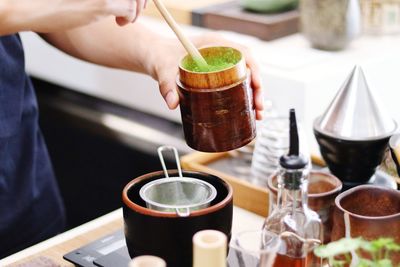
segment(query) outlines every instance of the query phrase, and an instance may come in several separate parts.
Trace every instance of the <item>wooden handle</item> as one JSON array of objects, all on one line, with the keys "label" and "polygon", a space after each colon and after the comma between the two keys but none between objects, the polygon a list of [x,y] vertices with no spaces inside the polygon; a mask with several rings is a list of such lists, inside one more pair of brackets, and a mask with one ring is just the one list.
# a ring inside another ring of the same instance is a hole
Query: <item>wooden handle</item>
[{"label": "wooden handle", "polygon": [[172,16],[168,11],[164,5],[160,0],[153,0],[157,8],[163,17],[170,27],[174,32],[184,47],[191,56],[196,63],[198,65],[203,68],[205,68],[209,65],[207,63],[200,53],[197,49],[189,39],[183,32]]}]

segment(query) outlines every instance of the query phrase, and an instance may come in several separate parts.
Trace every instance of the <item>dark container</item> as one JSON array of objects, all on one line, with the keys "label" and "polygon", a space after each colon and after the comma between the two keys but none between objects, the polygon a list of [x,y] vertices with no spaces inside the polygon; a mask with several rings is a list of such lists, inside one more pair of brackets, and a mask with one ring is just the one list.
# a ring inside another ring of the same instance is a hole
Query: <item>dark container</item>
[{"label": "dark container", "polygon": [[[129,253],[132,258],[137,256],[146,255],[154,255],[162,258],[167,262],[167,266],[186,267],[192,267],[192,238],[194,234],[201,230],[212,229],[220,231],[226,234],[229,240],[231,235],[233,208],[233,192],[231,186],[221,179],[212,175],[196,172],[183,171],[183,176],[197,178],[205,181],[213,185],[217,191],[217,196],[208,208],[196,211],[192,211],[189,217],[180,217],[175,213],[166,213],[148,209],[145,203],[139,195],[140,188],[147,183],[157,179],[164,178],[164,173],[161,171],[144,175],[137,178],[130,182],[123,190],[123,209],[125,236]],[[177,171],[169,171],[170,176],[178,176]]]},{"label": "dark container", "polygon": [[[331,240],[335,241],[345,237],[345,232],[348,231],[352,237],[362,237],[367,240],[374,240],[382,237],[393,238],[395,242],[400,243],[400,191],[383,187],[368,185],[361,185],[342,193],[336,197],[335,202],[334,222],[331,236]],[[400,262],[400,251],[392,254],[391,259],[396,267]],[[343,219],[346,212],[349,216],[350,229],[347,229]]]},{"label": "dark container", "polygon": [[252,90],[250,86],[250,74],[246,67],[245,61],[241,53],[235,49],[224,47],[210,47],[199,50],[204,57],[223,55],[227,49],[235,52],[240,59],[237,64],[231,67],[220,71],[200,73],[186,70],[181,64],[179,68],[179,76],[177,80],[178,89],[180,100],[180,108],[185,138],[188,145],[195,150],[206,152],[220,152],[232,150],[241,147],[245,145],[254,139],[256,135],[255,120],[255,113]]},{"label": "dark container", "polygon": [[364,140],[360,141],[356,140],[347,140],[333,137],[322,133],[314,128],[314,133],[320,148],[321,154],[328,166],[331,172],[342,181],[345,189],[346,189],[363,184],[368,183],[375,172],[377,167],[381,164],[388,142],[390,136],[385,137],[378,139]]}]

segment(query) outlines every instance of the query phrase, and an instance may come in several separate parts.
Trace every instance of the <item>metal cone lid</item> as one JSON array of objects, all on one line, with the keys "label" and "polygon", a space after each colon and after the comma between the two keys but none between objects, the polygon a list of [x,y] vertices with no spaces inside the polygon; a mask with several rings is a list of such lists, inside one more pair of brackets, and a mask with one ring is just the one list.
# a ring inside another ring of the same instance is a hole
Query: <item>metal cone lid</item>
[{"label": "metal cone lid", "polygon": [[333,137],[351,140],[366,140],[383,138],[392,134],[396,130],[397,125],[385,108],[376,98],[368,86],[366,79],[361,67],[356,66],[351,73],[340,89],[324,114],[315,120],[314,128],[318,131]]}]

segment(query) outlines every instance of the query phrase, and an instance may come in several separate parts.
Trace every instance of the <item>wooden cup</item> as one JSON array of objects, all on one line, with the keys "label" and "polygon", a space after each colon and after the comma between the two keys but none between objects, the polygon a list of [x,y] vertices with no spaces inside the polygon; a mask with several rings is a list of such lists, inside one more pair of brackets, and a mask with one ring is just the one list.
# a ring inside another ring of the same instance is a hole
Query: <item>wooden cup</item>
[{"label": "wooden cup", "polygon": [[[393,238],[397,244],[400,242],[400,191],[388,188],[371,185],[362,185],[346,191],[337,196],[335,200],[335,210],[333,218],[334,221],[332,231],[331,238],[334,242],[346,236],[346,231],[352,237],[361,237],[367,240],[374,240],[382,237]],[[391,255],[392,262],[397,266],[400,264],[400,252],[396,252]],[[349,225],[345,224],[345,214],[349,215]]]},{"label": "wooden cup", "polygon": [[195,150],[206,152],[221,152],[235,149],[245,145],[255,138],[256,134],[255,123],[255,112],[252,91],[250,87],[250,74],[246,66],[245,61],[240,51],[227,47],[210,47],[199,50],[204,57],[220,56],[229,51],[233,51],[240,60],[233,66],[220,71],[200,73],[187,70],[182,65],[187,56],[181,61],[179,68],[179,76],[177,80],[178,89],[180,100],[180,108],[185,137],[187,144]]}]

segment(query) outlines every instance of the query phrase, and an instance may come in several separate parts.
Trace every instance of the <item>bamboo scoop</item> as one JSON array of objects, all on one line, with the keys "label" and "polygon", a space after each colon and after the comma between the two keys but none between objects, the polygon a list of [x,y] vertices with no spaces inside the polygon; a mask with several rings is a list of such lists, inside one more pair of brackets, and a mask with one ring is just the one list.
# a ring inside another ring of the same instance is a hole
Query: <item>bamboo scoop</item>
[{"label": "bamboo scoop", "polygon": [[174,32],[184,47],[191,56],[195,63],[202,69],[206,69],[208,68],[208,64],[207,63],[203,57],[197,49],[189,39],[183,32],[172,16],[168,11],[162,2],[163,1],[157,0],[153,0],[157,8],[164,18],[170,27]]}]

